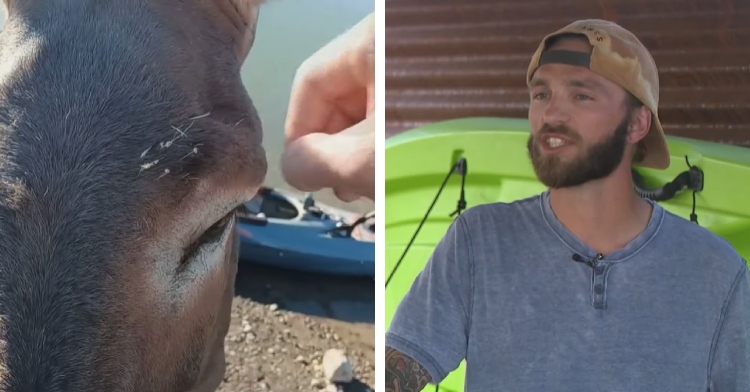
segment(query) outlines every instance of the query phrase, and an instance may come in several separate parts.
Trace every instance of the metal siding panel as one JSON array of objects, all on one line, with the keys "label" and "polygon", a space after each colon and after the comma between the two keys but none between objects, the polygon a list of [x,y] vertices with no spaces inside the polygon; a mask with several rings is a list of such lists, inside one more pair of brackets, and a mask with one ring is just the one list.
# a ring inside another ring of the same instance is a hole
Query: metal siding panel
[{"label": "metal siding panel", "polygon": [[742,0],[578,0],[574,1],[536,0],[386,0],[386,133],[392,134],[432,122],[460,117],[485,116],[526,117],[528,100],[525,83],[525,72],[530,58],[543,36],[577,19],[598,18],[613,20],[636,34],[651,52],[659,68],[661,93],[659,113],[666,132],[670,134],[750,147],[750,23],[750,1]]}]

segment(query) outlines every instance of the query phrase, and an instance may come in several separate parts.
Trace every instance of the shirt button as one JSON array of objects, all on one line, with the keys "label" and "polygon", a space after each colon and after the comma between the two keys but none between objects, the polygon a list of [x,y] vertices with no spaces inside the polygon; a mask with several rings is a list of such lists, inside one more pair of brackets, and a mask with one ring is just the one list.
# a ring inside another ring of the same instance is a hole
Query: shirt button
[{"label": "shirt button", "polygon": [[601,284],[597,284],[594,288],[595,292],[598,294],[602,294],[604,290],[602,285]]},{"label": "shirt button", "polygon": [[595,271],[595,272],[597,275],[601,275],[604,271],[605,267],[602,265],[598,265],[600,266],[596,266]]}]

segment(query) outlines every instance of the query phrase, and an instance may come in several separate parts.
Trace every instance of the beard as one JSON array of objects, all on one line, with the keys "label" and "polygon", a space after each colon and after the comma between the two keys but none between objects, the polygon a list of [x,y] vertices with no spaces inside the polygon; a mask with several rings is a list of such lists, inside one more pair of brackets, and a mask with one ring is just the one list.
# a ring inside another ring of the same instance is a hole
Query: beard
[{"label": "beard", "polygon": [[540,149],[541,137],[549,133],[564,135],[572,139],[578,146],[582,146],[580,136],[565,126],[553,127],[546,124],[536,136],[530,135],[527,143],[528,153],[536,175],[540,182],[549,188],[564,188],[577,186],[609,176],[622,162],[627,144],[628,128],[631,120],[630,115],[626,115],[616,129],[614,133],[603,140],[585,149],[570,161],[566,161],[558,154],[546,154]]}]

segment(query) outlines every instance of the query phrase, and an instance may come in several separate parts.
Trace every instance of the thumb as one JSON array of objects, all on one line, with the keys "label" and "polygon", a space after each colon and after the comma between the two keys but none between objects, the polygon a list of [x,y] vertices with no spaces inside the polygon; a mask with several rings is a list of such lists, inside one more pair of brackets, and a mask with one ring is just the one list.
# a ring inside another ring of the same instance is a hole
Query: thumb
[{"label": "thumb", "polygon": [[335,134],[315,133],[306,135],[295,140],[286,147],[281,157],[281,169],[287,183],[302,191],[312,192],[325,188],[332,188],[338,197],[346,202],[362,197],[374,198],[374,118],[368,118],[345,130]]}]

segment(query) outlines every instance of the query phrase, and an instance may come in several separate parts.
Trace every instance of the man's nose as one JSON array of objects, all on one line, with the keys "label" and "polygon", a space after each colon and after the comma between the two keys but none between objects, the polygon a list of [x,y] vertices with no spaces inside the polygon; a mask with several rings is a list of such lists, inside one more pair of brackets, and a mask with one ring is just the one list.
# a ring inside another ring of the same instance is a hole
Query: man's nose
[{"label": "man's nose", "polygon": [[543,119],[545,124],[555,125],[566,124],[570,119],[570,111],[569,102],[559,95],[552,94],[548,101],[543,113]]}]

